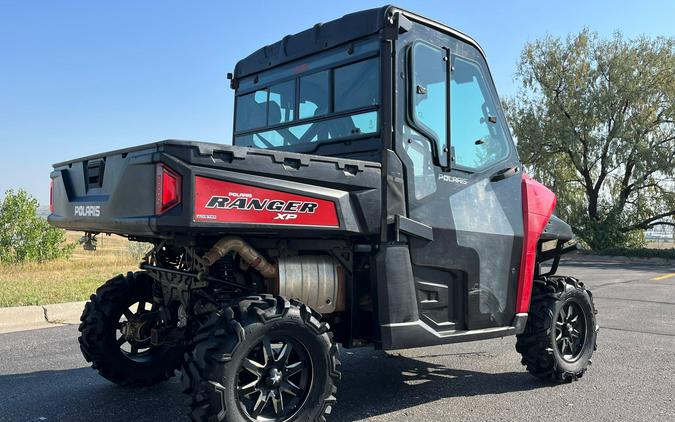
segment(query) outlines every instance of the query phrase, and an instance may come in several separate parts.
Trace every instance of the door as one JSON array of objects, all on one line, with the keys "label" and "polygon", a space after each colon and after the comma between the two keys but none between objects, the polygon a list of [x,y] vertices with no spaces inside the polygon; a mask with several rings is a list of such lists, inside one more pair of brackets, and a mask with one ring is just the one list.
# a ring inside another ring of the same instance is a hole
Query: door
[{"label": "door", "polygon": [[400,79],[399,104],[405,104],[405,111],[399,113],[401,129],[396,144],[396,152],[403,164],[405,173],[408,218],[432,228],[433,240],[412,236],[408,238],[420,318],[437,332],[468,330],[511,325],[514,315],[517,281],[523,236],[520,163],[484,59],[476,48],[449,36],[413,30],[408,34],[413,41],[401,45],[397,62],[406,72],[407,77]]}]

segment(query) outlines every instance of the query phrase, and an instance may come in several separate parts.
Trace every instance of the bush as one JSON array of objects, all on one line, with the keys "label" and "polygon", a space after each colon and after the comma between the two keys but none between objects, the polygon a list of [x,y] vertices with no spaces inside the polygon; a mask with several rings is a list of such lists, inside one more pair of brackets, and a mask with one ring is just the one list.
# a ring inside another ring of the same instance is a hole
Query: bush
[{"label": "bush", "polygon": [[133,259],[139,260],[143,259],[145,255],[149,252],[153,245],[145,242],[129,241],[128,244],[128,250]]},{"label": "bush", "polygon": [[610,248],[592,252],[592,254],[612,256],[642,257],[643,258],[656,258],[675,259],[675,248],[663,249],[634,248],[615,247],[617,248]]},{"label": "bush", "polygon": [[8,190],[0,203],[0,263],[17,263],[27,261],[35,261],[39,262],[64,257],[69,257],[73,252],[75,245],[66,243],[65,231],[50,226],[45,218],[40,217],[37,212],[39,203],[24,190],[16,191]]}]

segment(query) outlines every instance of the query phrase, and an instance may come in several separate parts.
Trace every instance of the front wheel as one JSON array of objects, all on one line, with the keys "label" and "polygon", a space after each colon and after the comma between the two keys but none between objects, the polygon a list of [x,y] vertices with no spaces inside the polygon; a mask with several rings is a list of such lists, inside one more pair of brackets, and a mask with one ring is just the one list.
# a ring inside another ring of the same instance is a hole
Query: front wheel
[{"label": "front wheel", "polygon": [[302,304],[279,297],[264,295],[243,299],[220,315],[215,315],[203,325],[195,336],[193,348],[186,356],[183,371],[183,384],[185,392],[191,395],[192,419],[199,421],[324,421],[335,403],[336,384],[340,377],[337,349],[327,324],[320,322],[318,314]]},{"label": "front wheel", "polygon": [[570,382],[582,377],[590,364],[592,355],[595,349],[598,329],[595,316],[597,312],[594,306],[591,293],[585,289],[583,283],[571,277],[551,276],[534,282],[529,315],[525,331],[517,337],[516,349],[522,356],[522,362],[530,373],[539,378],[561,382]]}]

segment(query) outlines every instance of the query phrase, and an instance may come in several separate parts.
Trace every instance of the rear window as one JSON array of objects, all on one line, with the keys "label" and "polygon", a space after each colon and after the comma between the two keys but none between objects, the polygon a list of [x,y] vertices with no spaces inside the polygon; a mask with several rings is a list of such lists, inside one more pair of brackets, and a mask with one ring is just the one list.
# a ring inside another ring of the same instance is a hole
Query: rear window
[{"label": "rear window", "polygon": [[272,125],[292,121],[295,117],[295,81],[291,81],[275,85],[274,85],[269,88],[268,99],[268,108],[267,125]]},{"label": "rear window", "polygon": [[317,142],[377,133],[379,114],[375,111],[358,114],[342,116],[315,122],[268,130],[236,136],[236,145],[260,148],[274,148],[292,146]]},{"label": "rear window", "polygon": [[300,91],[299,114],[300,119],[311,117],[324,115],[329,112],[329,71],[321,72],[305,76],[300,78]]},{"label": "rear window", "polygon": [[[264,148],[276,148],[291,147],[303,144],[363,136],[377,133],[379,129],[379,110],[380,96],[379,63],[378,57],[371,57],[344,64],[340,64],[332,68],[298,74],[296,78],[236,96],[235,136],[234,140],[236,145]],[[304,70],[303,66],[296,67]]]},{"label": "rear window", "polygon": [[266,89],[264,92],[263,90],[237,97],[236,104],[237,112],[235,125],[238,130],[247,130],[265,126],[267,112],[266,108],[268,95]]},{"label": "rear window", "polygon": [[334,73],[335,83],[335,111],[340,111],[371,106],[378,104],[379,94],[379,72],[377,59],[371,59],[341,67],[335,69]]}]

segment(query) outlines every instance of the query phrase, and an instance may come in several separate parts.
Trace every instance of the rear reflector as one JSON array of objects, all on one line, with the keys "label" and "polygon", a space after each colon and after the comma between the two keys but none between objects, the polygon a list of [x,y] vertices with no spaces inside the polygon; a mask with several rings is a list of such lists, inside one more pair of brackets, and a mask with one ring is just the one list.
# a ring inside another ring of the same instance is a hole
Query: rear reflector
[{"label": "rear reflector", "polygon": [[49,201],[49,207],[50,213],[54,213],[53,195],[54,187],[54,183],[53,179],[50,179]]},{"label": "rear reflector", "polygon": [[157,167],[156,178],[156,192],[155,196],[156,202],[156,214],[161,214],[178,205],[181,201],[181,189],[182,185],[181,180],[181,176],[170,168],[163,164],[159,164]]}]

